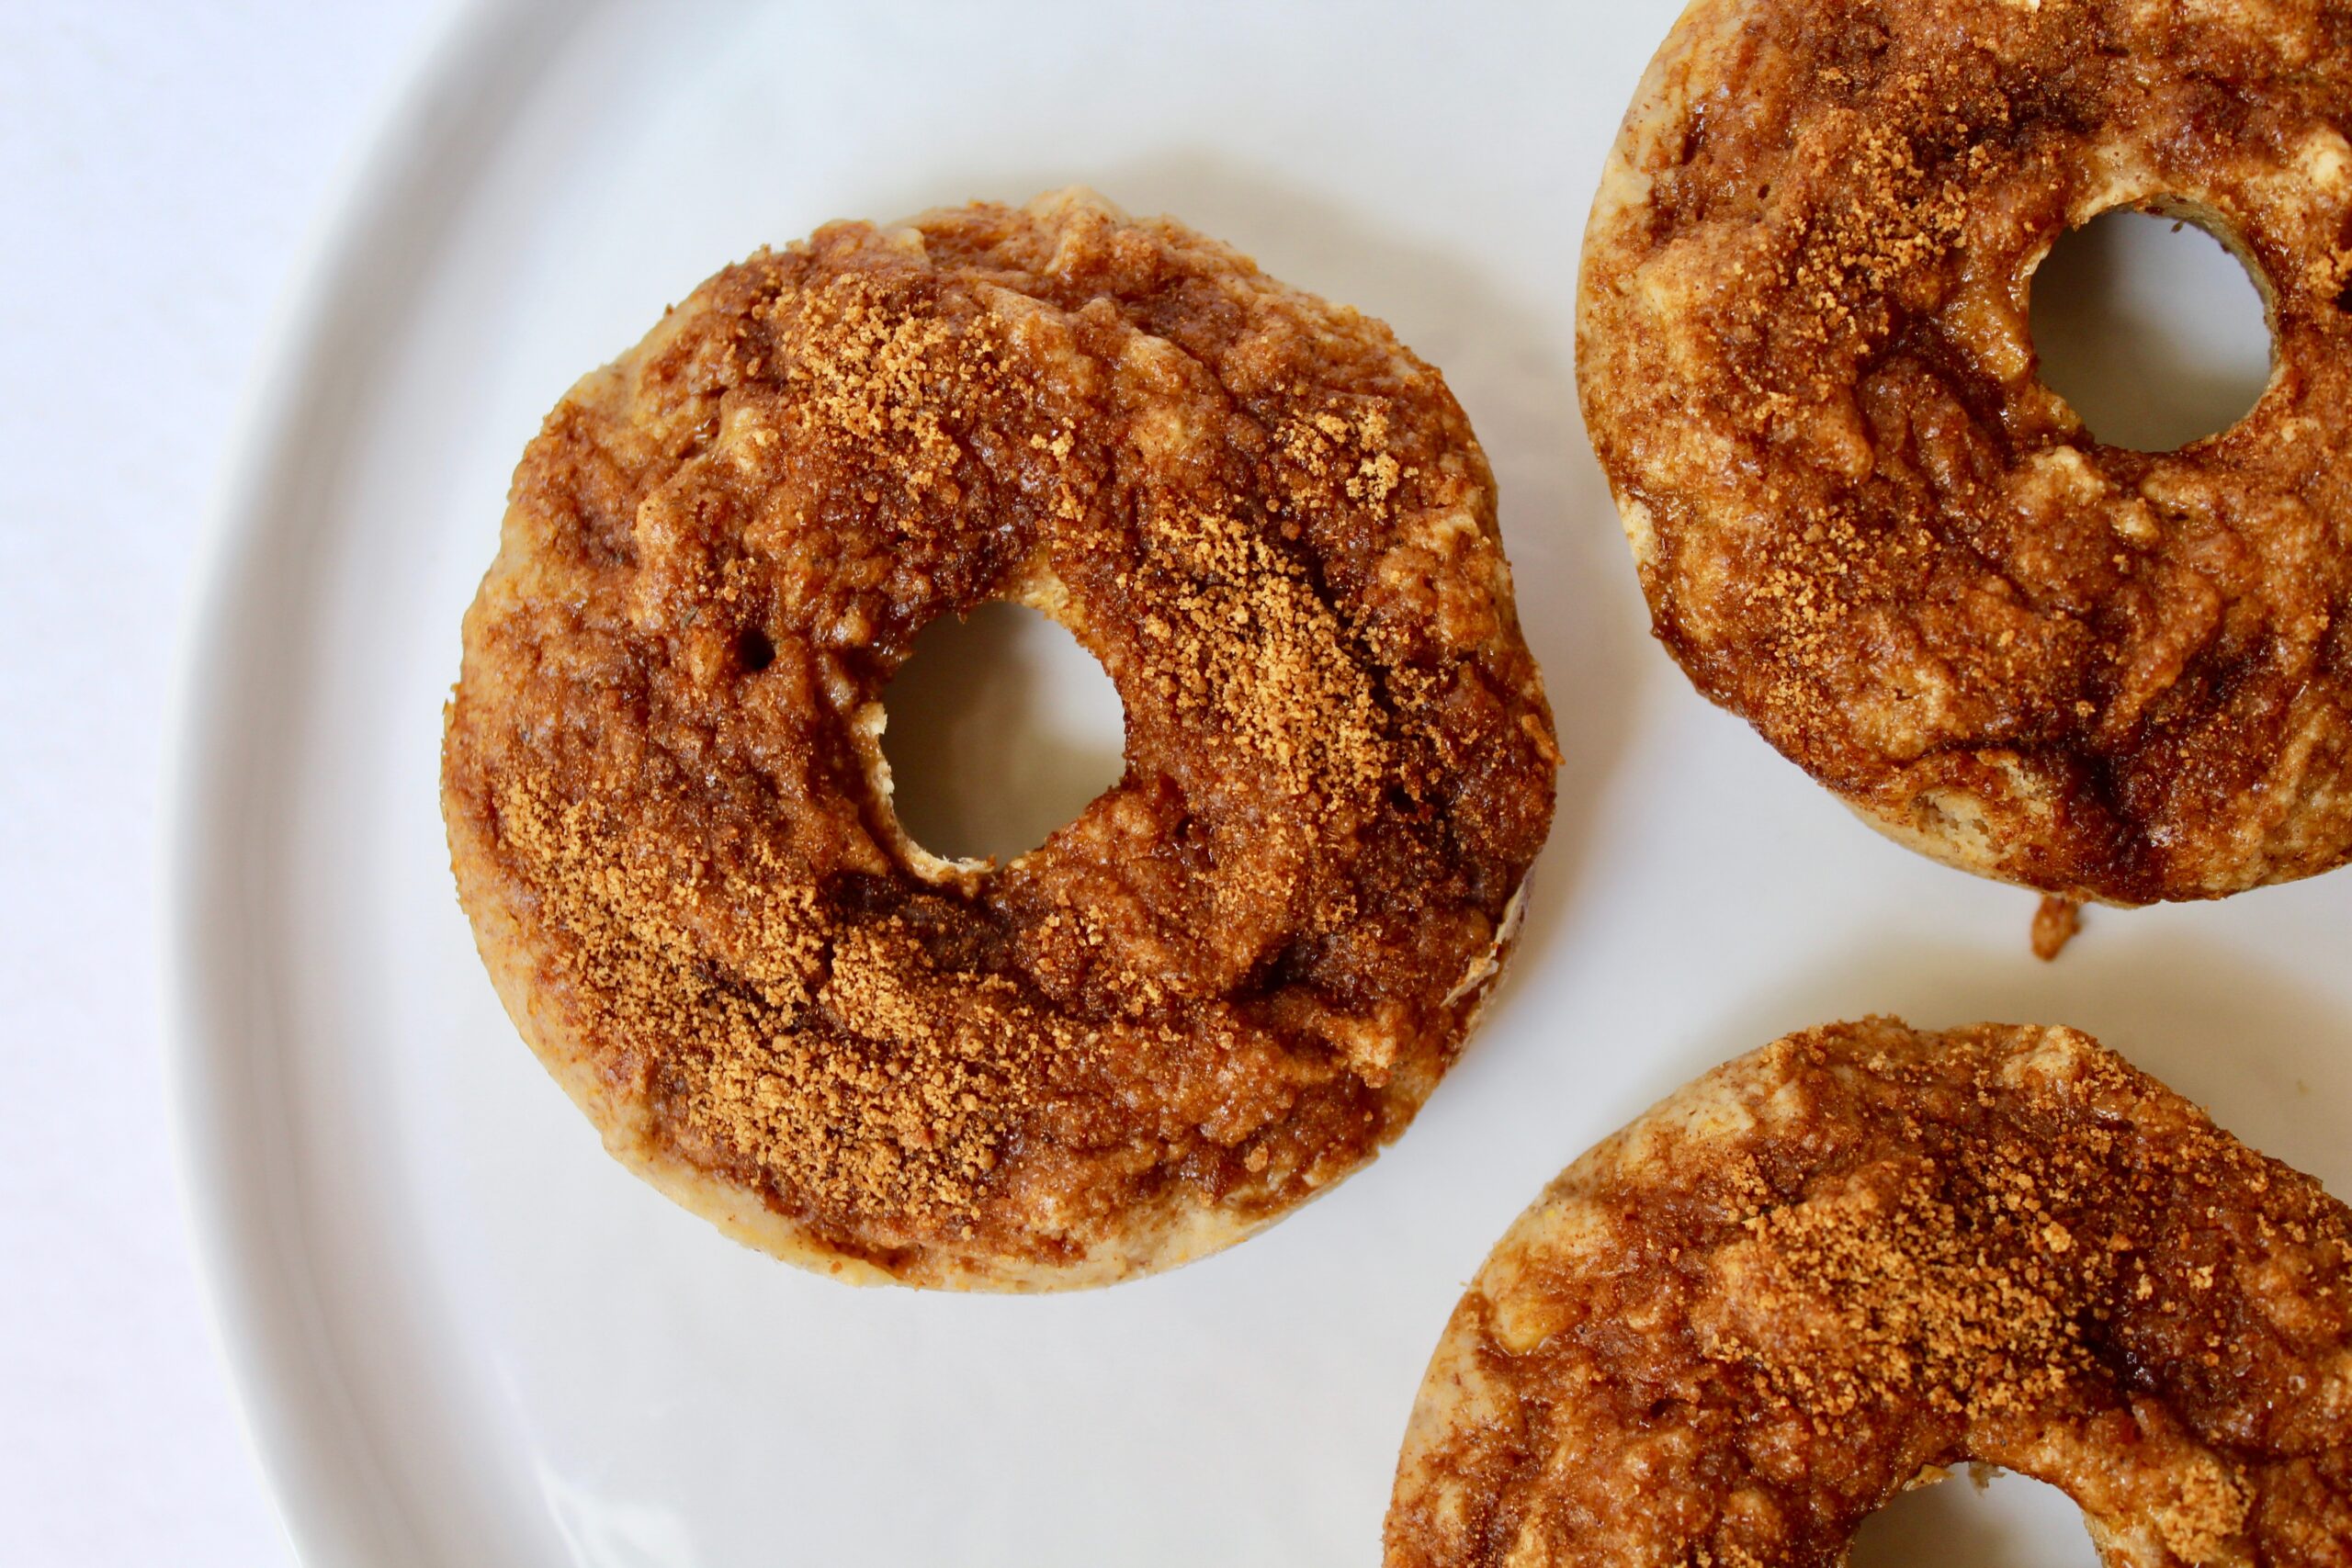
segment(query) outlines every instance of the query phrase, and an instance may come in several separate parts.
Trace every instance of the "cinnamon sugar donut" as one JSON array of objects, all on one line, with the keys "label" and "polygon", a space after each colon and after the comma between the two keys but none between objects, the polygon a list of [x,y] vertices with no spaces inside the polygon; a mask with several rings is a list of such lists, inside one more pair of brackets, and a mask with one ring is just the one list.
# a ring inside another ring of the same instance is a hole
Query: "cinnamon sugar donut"
[{"label": "cinnamon sugar donut", "polygon": [[[1660,637],[1696,683],[1889,834],[1952,864],[2069,897],[2127,903],[2219,896],[2328,870],[2352,856],[2352,10],[2337,0],[1857,0],[1826,7],[1776,0],[1697,0],[1650,66],[1608,164],[1587,234],[1578,312],[1579,381],[1593,443],[1613,487]],[[2127,205],[2197,221],[2238,252],[2267,298],[2277,353],[2267,392],[2236,427],[2166,454],[2104,446],[2038,378],[2027,316],[2031,272],[2065,229]]]},{"label": "cinnamon sugar donut", "polygon": [[2058,1486],[2081,1506],[2108,1568],[2239,1563],[2305,1568],[2352,1563],[2352,1213],[2312,1179],[2246,1148],[2160,1084],[2071,1029],[1982,1025],[1939,1034],[1877,1019],[1796,1033],[1702,1077],[1575,1162],[1508,1231],[1454,1313],[1424,1381],[1405,1441],[1385,1541],[1389,1568],[1441,1565],[1839,1564],[1865,1515],[1963,1460],[2004,1466]]},{"label": "cinnamon sugar donut", "polygon": [[[492,977],[520,1031],[628,1165],[742,1241],[848,1279],[1021,1290],[1109,1282],[1225,1247],[1350,1174],[1401,1131],[1457,1054],[1513,931],[1521,882],[1548,827],[1556,753],[1539,675],[1518,632],[1487,464],[1443,380],[1375,321],[1272,282],[1236,253],[1166,220],[1135,220],[1081,192],[931,213],[896,229],[843,223],[718,273],[619,362],[582,380],[551,413],[517,469],[499,555],[466,619],[464,671],[447,716],[442,794],[459,891]],[[1071,822],[1009,864],[936,858],[899,829],[879,742],[884,687],[927,622],[1001,598],[1052,615],[1103,664],[1126,705],[1125,775]]]}]

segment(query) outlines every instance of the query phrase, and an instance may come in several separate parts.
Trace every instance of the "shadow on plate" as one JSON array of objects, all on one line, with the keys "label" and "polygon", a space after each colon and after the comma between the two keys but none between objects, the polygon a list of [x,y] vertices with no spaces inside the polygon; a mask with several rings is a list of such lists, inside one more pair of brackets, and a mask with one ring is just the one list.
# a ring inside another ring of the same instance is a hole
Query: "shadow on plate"
[{"label": "shadow on plate", "polygon": [[893,805],[906,831],[929,852],[945,857],[995,856],[1001,864],[1035,847],[1119,780],[1123,771],[1123,714],[1117,693],[1104,671],[1065,629],[1025,605],[992,602],[961,621],[945,615],[925,627],[882,698],[888,721],[882,740],[894,779]]},{"label": "shadow on plate", "polygon": [[2078,1509],[2063,1492],[2030,1478],[2003,1472],[1988,1472],[1989,1485],[1963,1468],[1939,1483],[1905,1493],[1866,1520],[1854,1541],[1849,1568],[2096,1568],[2096,1553]]},{"label": "shadow on plate", "polygon": [[1947,1027],[1984,1021],[2064,1024],[2082,1029],[2211,1112],[2220,1124],[2254,1147],[2318,1177],[2339,1197],[2352,1192],[2352,1148],[2342,1136],[2343,1107],[2352,1101],[2352,1005],[2284,971],[2231,947],[2192,940],[2178,930],[2133,931],[2127,917],[2111,916],[2054,964],[2041,964],[2019,953],[1893,937],[1843,955],[1738,1010],[1655,1082],[1660,1097],[1684,1079],[1798,1028],[1878,1012],[1897,1015],[1920,1027]]},{"label": "shadow on plate", "polygon": [[2165,452],[2229,428],[2251,411],[2270,379],[2270,335],[2259,294],[2235,257],[2208,233],[2165,218],[2125,209],[2109,211],[2061,237],[2032,277],[2030,322],[2042,380],[2068,401],[2099,440],[2139,450]]}]

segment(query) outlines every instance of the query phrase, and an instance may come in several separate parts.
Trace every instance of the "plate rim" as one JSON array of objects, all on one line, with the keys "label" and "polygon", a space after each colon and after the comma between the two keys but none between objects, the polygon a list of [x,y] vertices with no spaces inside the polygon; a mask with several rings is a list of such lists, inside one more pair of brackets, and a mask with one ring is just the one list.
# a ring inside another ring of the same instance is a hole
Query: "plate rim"
[{"label": "plate rim", "polygon": [[370,308],[368,291],[354,287],[384,237],[465,132],[457,118],[435,119],[437,106],[479,98],[499,73],[528,66],[499,45],[560,6],[555,0],[438,0],[406,45],[328,176],[325,194],[289,255],[230,419],[180,608],[159,773],[160,844],[153,909],[166,1118],[177,1202],[208,1332],[245,1449],[294,1559],[308,1568],[350,1568],[406,1559],[397,1507],[388,1518],[368,1440],[334,1408],[340,1390],[320,1387],[311,1338],[299,1332],[306,1308],[267,1281],[287,1262],[247,1142],[261,1104],[239,1077],[252,1069],[253,1048],[226,959],[237,934],[219,911],[235,897],[238,788],[249,767],[242,729],[211,722],[266,649],[269,629],[248,613],[277,591],[267,548],[294,531],[282,504],[305,431],[322,416],[310,393],[330,368],[338,325]]},{"label": "plate rim", "polygon": [[535,62],[504,46],[569,12],[566,0],[435,0],[333,168],[303,235],[291,251],[232,412],[180,606],[155,809],[161,825],[153,909],[166,1115],[177,1202],[213,1351],[226,1373],[239,1428],[294,1558],[310,1568],[357,1568],[418,1558],[413,1512],[381,1469],[368,1432],[353,1421],[300,1291],[299,1250],[274,1220],[266,1165],[250,1148],[268,1112],[276,1041],[248,1026],[263,991],[251,977],[285,958],[222,912],[242,890],[237,851],[252,840],[243,784],[254,775],[249,728],[214,722],[235,706],[277,637],[260,609],[283,597],[287,569],[272,553],[303,527],[287,504],[308,433],[338,420],[311,393],[334,368],[334,349],[377,305],[369,290],[355,287],[423,192],[467,187],[462,161],[471,120],[434,112],[449,104],[478,104],[502,83],[534,75]]}]

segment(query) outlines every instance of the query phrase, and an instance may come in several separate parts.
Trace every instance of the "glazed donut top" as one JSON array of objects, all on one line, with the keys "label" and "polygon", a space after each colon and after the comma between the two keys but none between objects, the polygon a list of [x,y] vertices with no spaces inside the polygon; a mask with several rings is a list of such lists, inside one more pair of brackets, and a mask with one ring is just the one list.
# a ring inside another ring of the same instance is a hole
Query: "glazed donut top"
[{"label": "glazed donut top", "polygon": [[[463,894],[511,1011],[627,1159],[763,1247],[863,1277],[1023,1287],[1108,1280],[1221,1245],[1345,1175],[1401,1128],[1458,1048],[1549,818],[1555,753],[1539,675],[1518,633],[1486,460],[1444,383],[1376,321],[1278,285],[1224,245],[1078,194],[933,213],[894,230],[849,222],[719,272],[619,364],[585,378],[550,416],[517,471],[500,557],[472,612],[446,750],[445,799]],[[908,840],[889,808],[881,692],[924,624],[1004,597],[1055,616],[1109,671],[1127,711],[1124,778],[1038,849],[1006,864],[941,860]]]},{"label": "glazed donut top", "polygon": [[2039,1477],[2072,1495],[2109,1564],[2344,1564],[2352,1550],[2352,1214],[2311,1179],[2244,1146],[2173,1093],[2076,1032],[1988,1025],[1929,1034],[1884,1018],[1795,1034],[1705,1076],[1586,1155],[1559,1178],[1498,1244],[1458,1308],[1428,1372],[1405,1444],[1386,1540],[1390,1565],[1836,1564],[1862,1518],[1905,1486],[1971,1459]]},{"label": "glazed donut top", "polygon": [[[1587,239],[1579,318],[1579,374],[1594,443],[1614,487],[1661,637],[1708,696],[1749,718],[1776,747],[1896,834],[1972,868],[2061,893],[2126,902],[2211,896],[2328,869],[2352,855],[2352,10],[2335,0],[1697,0],[1649,70],[1606,172]],[[2170,454],[2103,446],[2037,378],[2027,317],[2030,272],[2064,229],[2126,204],[2194,219],[2242,253],[2267,298],[2278,349],[2269,389],[2240,425]]]}]

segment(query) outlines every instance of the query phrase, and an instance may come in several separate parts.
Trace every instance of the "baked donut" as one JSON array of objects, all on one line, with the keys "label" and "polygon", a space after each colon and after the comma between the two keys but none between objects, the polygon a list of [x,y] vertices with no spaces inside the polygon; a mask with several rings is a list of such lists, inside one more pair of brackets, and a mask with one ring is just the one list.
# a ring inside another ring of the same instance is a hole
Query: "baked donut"
[{"label": "baked donut", "polygon": [[1506,1233],[1453,1314],[1427,1374],[1406,1437],[1385,1540],[1388,1565],[1840,1565],[1865,1515],[1963,1460],[2006,1467],[2061,1487],[2080,1506],[2108,1568],[2352,1563],[2352,1213],[2310,1178],[2245,1147],[2179,1097],[2071,1029],[1982,1025],[1938,1034],[1879,1018],[1791,1035],[1701,1077],[1576,1161]]},{"label": "baked donut", "polygon": [[[848,222],[718,272],[618,362],[582,379],[551,412],[517,468],[498,556],[465,620],[463,672],[447,716],[442,795],[459,893],[490,973],[517,1027],[626,1164],[743,1242],[846,1279],[1024,1291],[1110,1282],[1226,1247],[1350,1174],[1404,1128],[1459,1050],[1514,931],[1521,885],[1550,822],[1556,751],[1539,673],[1519,633],[1487,461],[1445,383],[1376,321],[1273,282],[1225,245],[1079,192],[927,214],[896,229]],[[884,688],[927,622],[1001,598],[1043,611],[1102,661],[1125,705],[1125,776],[1038,848],[1004,864],[937,858],[899,828],[881,748]]]},{"label": "baked donut", "polygon": [[[2126,904],[2213,897],[2329,870],[2352,856],[2352,16],[2341,0],[1699,0],[1683,15],[1641,85],[1601,180],[1584,248],[1577,335],[1580,390],[1594,446],[1612,486],[1661,639],[1699,687],[1898,840],[1958,866],[2064,896]],[[2198,222],[2239,254],[2266,297],[2277,346],[2268,389],[2239,425],[2167,454],[2104,446],[2037,377],[2027,308],[2032,271],[2067,227],[2128,205]]]}]

